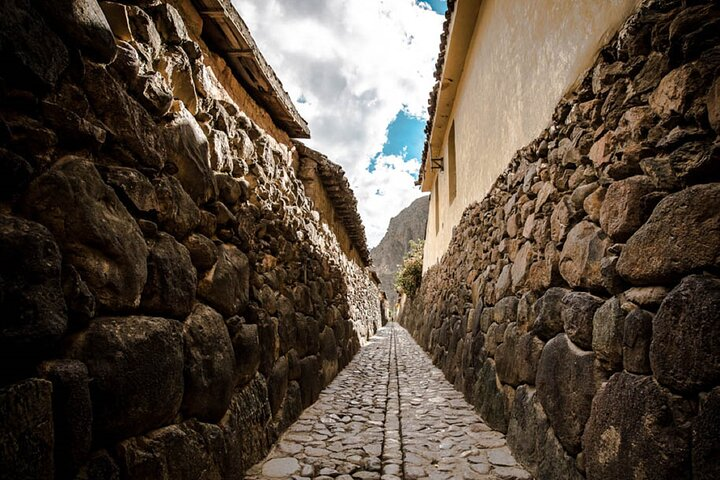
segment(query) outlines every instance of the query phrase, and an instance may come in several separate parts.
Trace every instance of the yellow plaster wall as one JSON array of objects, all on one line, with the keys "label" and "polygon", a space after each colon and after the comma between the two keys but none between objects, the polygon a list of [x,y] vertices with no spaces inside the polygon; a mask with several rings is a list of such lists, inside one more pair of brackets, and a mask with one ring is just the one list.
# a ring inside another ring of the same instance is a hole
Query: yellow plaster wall
[{"label": "yellow plaster wall", "polygon": [[[450,119],[455,122],[456,141],[457,197],[449,204],[447,166],[439,175],[439,191],[440,229],[435,235],[435,199],[431,200],[424,256],[424,270],[428,269],[442,257],[451,239],[453,225],[458,223],[465,208],[472,202],[482,200],[499,174],[503,171],[515,152],[541,133],[550,122],[554,108],[565,93],[570,90],[592,64],[601,47],[612,37],[638,4],[638,0],[486,0],[481,5]],[[447,158],[447,132],[442,149],[443,157]],[[434,181],[431,195],[436,195]]]}]

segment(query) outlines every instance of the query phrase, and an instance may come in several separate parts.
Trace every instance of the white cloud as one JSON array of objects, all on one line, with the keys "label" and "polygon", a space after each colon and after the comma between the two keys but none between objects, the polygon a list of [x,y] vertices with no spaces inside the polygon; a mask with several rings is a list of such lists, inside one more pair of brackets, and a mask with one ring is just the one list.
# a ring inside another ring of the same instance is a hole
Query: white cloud
[{"label": "white cloud", "polygon": [[412,174],[419,170],[418,159],[407,162],[396,156],[380,156],[374,172],[367,171],[371,161],[381,150],[386,140],[387,127],[401,109],[414,116],[426,118],[426,102],[433,83],[433,74],[443,17],[413,0],[233,0],[264,55],[278,75],[300,112],[310,125],[312,138],[307,143],[344,167],[358,200],[370,246],[377,244],[384,234],[389,220],[421,193],[413,184]]},{"label": "white cloud", "polygon": [[364,222],[369,244],[373,245],[379,242],[384,235],[391,218],[422,194],[418,188],[414,186],[414,179],[413,174],[418,172],[420,164],[418,158],[406,162],[402,157],[395,155],[379,155],[377,159],[374,172],[365,171],[360,172],[353,186],[356,195],[358,199],[358,208]]}]

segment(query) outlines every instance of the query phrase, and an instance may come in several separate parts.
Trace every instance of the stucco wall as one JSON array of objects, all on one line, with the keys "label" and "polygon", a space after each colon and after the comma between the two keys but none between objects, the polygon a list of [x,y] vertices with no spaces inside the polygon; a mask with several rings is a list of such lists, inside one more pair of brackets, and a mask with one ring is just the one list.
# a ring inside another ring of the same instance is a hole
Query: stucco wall
[{"label": "stucco wall", "polygon": [[545,128],[556,104],[590,66],[601,46],[605,44],[637,4],[637,0],[547,0],[530,2],[523,0],[485,0],[481,6],[450,119],[455,122],[457,175],[457,197],[449,203],[449,180],[447,164],[447,132],[442,153],[446,161],[445,170],[439,173],[439,195],[436,194],[434,180],[432,194],[437,196],[440,214],[440,225],[436,235],[436,200],[431,201],[425,248],[425,271],[437,262],[446,250],[450,240],[453,226],[457,225],[464,209],[472,202],[483,198],[516,150],[525,145]]}]

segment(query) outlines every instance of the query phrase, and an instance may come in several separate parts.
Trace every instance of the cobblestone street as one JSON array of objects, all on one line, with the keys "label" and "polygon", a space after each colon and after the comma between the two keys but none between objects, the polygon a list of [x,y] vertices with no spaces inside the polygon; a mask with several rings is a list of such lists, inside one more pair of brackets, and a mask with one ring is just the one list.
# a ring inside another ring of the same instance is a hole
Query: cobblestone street
[{"label": "cobblestone street", "polygon": [[503,434],[490,429],[456,390],[445,379],[441,371],[433,366],[429,358],[403,328],[393,323],[383,328],[322,393],[318,401],[304,412],[298,421],[289,428],[265,460],[251,469],[246,478],[251,480],[282,478],[324,480],[334,478],[342,480],[363,479],[530,479],[530,475],[517,464],[507,446]]}]

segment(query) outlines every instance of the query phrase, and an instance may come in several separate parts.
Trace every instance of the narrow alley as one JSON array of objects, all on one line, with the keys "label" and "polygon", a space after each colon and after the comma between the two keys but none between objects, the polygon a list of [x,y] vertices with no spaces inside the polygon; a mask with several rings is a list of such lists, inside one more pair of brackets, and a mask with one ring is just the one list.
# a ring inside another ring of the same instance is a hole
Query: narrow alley
[{"label": "narrow alley", "polygon": [[527,479],[531,476],[519,466],[506,445],[504,435],[489,428],[455,389],[448,382],[404,328],[392,322],[381,329],[353,360],[320,395],[320,399],[303,413],[298,421],[287,430],[265,460],[249,470],[247,480],[282,478],[325,480],[333,477],[341,480],[362,479]]},{"label": "narrow alley", "polygon": [[720,480],[720,1],[716,0],[110,0],[5,0],[0,2],[0,480],[638,480]]}]

